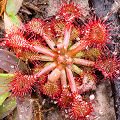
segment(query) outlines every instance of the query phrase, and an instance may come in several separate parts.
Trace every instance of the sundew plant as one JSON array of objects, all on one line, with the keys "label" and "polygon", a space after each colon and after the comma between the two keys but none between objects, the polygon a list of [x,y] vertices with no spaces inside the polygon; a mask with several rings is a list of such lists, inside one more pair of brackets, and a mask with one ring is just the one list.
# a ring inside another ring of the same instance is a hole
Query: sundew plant
[{"label": "sundew plant", "polygon": [[98,79],[95,73],[96,70],[101,72],[105,79],[109,78],[112,82],[114,77],[118,75],[120,65],[119,59],[117,55],[116,56],[112,55],[109,49],[106,44],[113,44],[112,40],[109,37],[114,35],[110,33],[115,29],[111,28],[111,24],[116,21],[110,23],[106,23],[106,20],[102,19],[101,16],[91,15],[83,8],[75,2],[67,3],[63,1],[58,10],[55,16],[50,19],[49,18],[44,20],[40,18],[34,18],[30,21],[25,24],[21,23],[21,26],[17,26],[9,17],[6,12],[4,15],[4,20],[8,22],[4,23],[7,24],[6,31],[7,37],[5,37],[1,45],[11,49],[15,54],[18,58],[25,62],[28,60],[33,64],[32,73],[30,74],[24,71],[18,71],[14,73],[5,75],[9,77],[10,81],[8,84],[11,96],[14,97],[24,98],[28,94],[32,94],[33,86],[39,88],[39,91],[52,99],[56,100],[61,109],[66,109],[68,114],[71,119],[79,120],[90,119],[90,116],[93,116],[94,108],[93,101],[84,98],[83,93],[86,93],[97,88]]}]

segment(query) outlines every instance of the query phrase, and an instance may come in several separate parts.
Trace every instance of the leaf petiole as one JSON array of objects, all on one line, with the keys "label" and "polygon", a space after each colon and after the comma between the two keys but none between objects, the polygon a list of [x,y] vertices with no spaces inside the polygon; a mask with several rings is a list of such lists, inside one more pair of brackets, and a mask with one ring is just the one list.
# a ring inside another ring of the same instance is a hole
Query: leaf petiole
[{"label": "leaf petiole", "polygon": [[14,77],[16,75],[12,74],[8,74],[0,73],[0,77]]}]

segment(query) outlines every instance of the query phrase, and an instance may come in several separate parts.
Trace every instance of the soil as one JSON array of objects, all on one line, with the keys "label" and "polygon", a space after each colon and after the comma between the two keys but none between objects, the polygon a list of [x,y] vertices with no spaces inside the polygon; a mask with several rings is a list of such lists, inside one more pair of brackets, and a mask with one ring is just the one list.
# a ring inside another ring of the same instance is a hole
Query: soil
[{"label": "soil", "polygon": [[[89,93],[88,94],[94,98],[95,104],[95,112],[93,113],[95,117],[90,119],[99,120],[120,120],[120,76],[115,78],[113,82],[111,82],[107,79],[105,81],[103,77],[99,76],[99,81],[96,90]],[[36,92],[33,94],[31,99],[28,95],[21,103],[19,99],[17,100],[17,104],[19,104],[18,108],[19,114],[23,115],[21,119],[22,120],[68,120],[70,119],[64,117],[63,113],[60,109],[56,104],[56,101],[52,100],[48,97],[42,94],[39,94],[37,88],[36,89]],[[18,15],[22,20],[23,23],[25,23],[33,18],[39,18],[43,19],[51,18],[56,15],[55,14],[58,8],[58,6],[57,8],[58,3],[62,3],[58,0],[24,0],[22,5],[18,13]],[[112,21],[116,20],[115,26],[119,26],[120,24],[120,7],[118,10],[116,6],[120,6],[120,1],[118,0],[84,0],[84,2],[81,1],[83,0],[77,0],[77,2],[88,9],[92,13],[94,9],[95,11],[97,16],[100,16],[102,12],[102,17],[106,16],[107,15],[112,11],[111,15],[107,21],[109,22]],[[119,45],[120,36],[115,36],[111,38],[113,42],[118,43],[117,45],[111,44],[113,45],[107,45],[112,53],[116,50],[118,55],[120,54],[120,49]],[[1,120],[18,120],[18,118],[17,109],[14,109],[11,113]],[[1,33],[4,33],[4,24],[1,16],[0,21],[0,37],[2,37]],[[3,72],[8,71],[1,67],[0,71]],[[119,33],[119,31],[115,29],[114,33]],[[23,112],[19,111],[23,106]],[[115,12],[112,10],[116,8]],[[28,109],[26,111],[26,108],[30,108]],[[26,114],[30,114],[28,115],[26,117]]]}]

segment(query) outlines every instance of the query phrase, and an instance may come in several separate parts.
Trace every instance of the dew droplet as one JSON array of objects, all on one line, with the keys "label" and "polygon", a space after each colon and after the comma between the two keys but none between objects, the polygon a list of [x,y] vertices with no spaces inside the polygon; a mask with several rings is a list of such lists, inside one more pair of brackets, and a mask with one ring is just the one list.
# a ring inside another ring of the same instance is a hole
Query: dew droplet
[{"label": "dew droplet", "polygon": [[91,99],[89,100],[94,100],[95,98],[94,94],[91,94],[89,98]]},{"label": "dew droplet", "polygon": [[11,65],[11,68],[14,68],[14,65]]},{"label": "dew droplet", "polygon": [[76,40],[79,41],[80,39],[81,38],[77,37]]},{"label": "dew droplet", "polygon": [[22,119],[22,115],[19,115],[19,118]]},{"label": "dew droplet", "polygon": [[6,34],[5,37],[8,37],[8,34]]},{"label": "dew droplet", "polygon": [[2,96],[0,99],[2,100],[3,98]]}]

